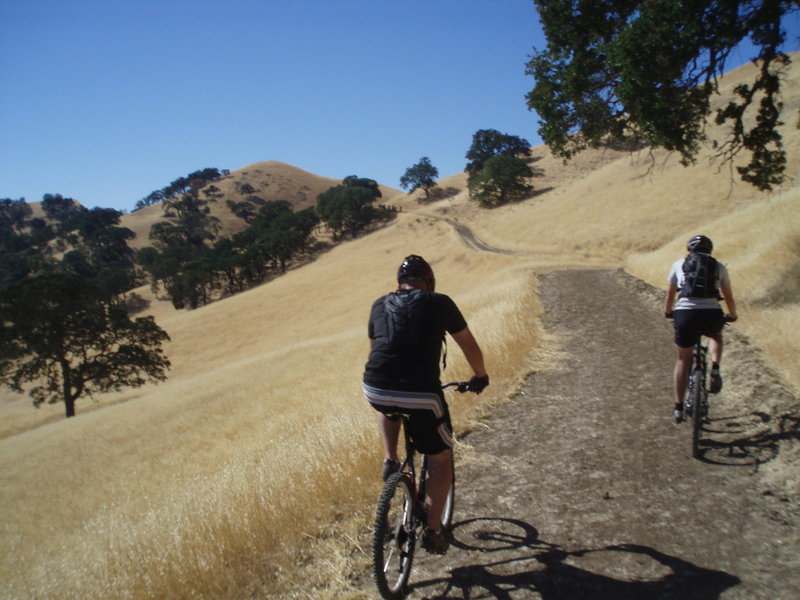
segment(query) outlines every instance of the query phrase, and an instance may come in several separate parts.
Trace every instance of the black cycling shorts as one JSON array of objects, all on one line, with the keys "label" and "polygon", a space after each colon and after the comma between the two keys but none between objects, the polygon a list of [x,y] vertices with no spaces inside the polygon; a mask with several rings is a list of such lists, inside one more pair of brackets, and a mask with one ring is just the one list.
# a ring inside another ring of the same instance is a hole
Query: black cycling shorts
[{"label": "black cycling shorts", "polygon": [[688,310],[676,310],[673,314],[675,333],[675,342],[679,347],[686,348],[693,347],[702,335],[713,336],[721,332],[724,326],[724,314],[722,309],[692,309]]},{"label": "black cycling shorts", "polygon": [[423,454],[437,454],[453,446],[452,429],[448,407],[441,392],[417,392],[385,390],[362,384],[365,396],[374,409],[385,414],[391,418],[394,415],[408,415],[408,427],[416,449]]}]

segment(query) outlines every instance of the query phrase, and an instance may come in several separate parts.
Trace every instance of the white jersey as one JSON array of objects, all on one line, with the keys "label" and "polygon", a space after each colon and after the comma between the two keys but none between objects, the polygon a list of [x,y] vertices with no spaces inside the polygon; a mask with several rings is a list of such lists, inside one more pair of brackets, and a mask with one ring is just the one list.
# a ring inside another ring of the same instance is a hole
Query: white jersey
[{"label": "white jersey", "polygon": [[[708,309],[720,309],[720,302],[715,298],[700,297],[692,298],[679,296],[673,310]],[[686,258],[682,258],[674,263],[671,268],[669,273],[668,282],[676,285],[679,291],[681,289],[684,279],[683,264]],[[730,285],[730,279],[727,270],[723,264],[717,261],[717,289],[724,285]]]}]

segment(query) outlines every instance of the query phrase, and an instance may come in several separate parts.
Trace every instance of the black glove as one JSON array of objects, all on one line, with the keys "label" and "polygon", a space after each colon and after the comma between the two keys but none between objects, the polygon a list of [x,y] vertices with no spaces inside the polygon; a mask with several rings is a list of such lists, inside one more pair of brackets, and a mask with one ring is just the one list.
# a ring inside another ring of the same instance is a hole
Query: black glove
[{"label": "black glove", "polygon": [[673,319],[674,315],[673,312],[666,313],[666,311],[664,314],[665,318],[669,319]]},{"label": "black glove", "polygon": [[469,382],[469,390],[476,393],[476,394],[480,394],[489,384],[489,376],[487,375],[482,377],[473,376]]}]

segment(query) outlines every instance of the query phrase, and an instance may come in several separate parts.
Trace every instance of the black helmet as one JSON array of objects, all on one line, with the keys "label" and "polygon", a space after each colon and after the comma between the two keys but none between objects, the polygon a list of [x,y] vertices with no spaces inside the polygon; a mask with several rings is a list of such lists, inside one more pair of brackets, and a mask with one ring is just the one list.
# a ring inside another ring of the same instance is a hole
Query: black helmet
[{"label": "black helmet", "polygon": [[422,279],[426,281],[430,290],[433,291],[435,287],[435,277],[432,269],[425,259],[417,255],[409,255],[404,259],[397,272],[397,279],[399,283],[409,280]]},{"label": "black helmet", "polygon": [[697,235],[689,240],[687,247],[688,251],[693,252],[698,252],[707,254],[711,254],[713,249],[713,243],[708,237],[701,235]]}]

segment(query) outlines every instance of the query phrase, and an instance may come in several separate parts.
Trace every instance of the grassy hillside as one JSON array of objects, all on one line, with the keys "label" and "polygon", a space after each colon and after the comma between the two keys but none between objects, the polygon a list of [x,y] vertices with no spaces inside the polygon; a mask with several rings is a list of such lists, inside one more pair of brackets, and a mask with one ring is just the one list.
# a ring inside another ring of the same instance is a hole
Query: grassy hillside
[{"label": "grassy hillside", "polygon": [[[331,187],[341,184],[341,179],[318,176],[291,165],[277,161],[263,161],[235,170],[211,184],[218,188],[220,197],[208,204],[211,215],[219,219],[221,227],[219,235],[223,237],[244,229],[245,223],[231,212],[227,204],[228,200],[239,202],[251,194],[242,192],[244,186],[249,186],[254,190],[252,194],[266,201],[287,200],[297,211],[315,205],[317,196]],[[120,225],[132,229],[138,236],[131,242],[130,246],[138,249],[150,245],[149,234],[151,226],[163,218],[163,209],[161,203],[144,208],[123,216]],[[395,189],[384,185],[379,185],[383,196],[381,203],[402,193]],[[345,173],[342,178],[353,174],[369,177],[358,173]]]},{"label": "grassy hillside", "polygon": [[[592,151],[565,166],[542,148],[534,148],[537,193],[525,201],[489,211],[479,209],[465,197],[463,173],[439,182],[461,192],[427,206],[402,198],[408,210],[386,229],[336,247],[318,260],[258,288],[193,311],[176,312],[168,302],[155,301],[150,309],[172,339],[166,350],[174,366],[166,383],[102,397],[97,404],[79,400],[76,419],[63,420],[61,405],[32,410],[29,399],[5,396],[0,407],[0,503],[2,514],[0,574],[2,598],[245,598],[267,593],[288,598],[301,580],[308,597],[347,598],[337,572],[361,568],[365,557],[351,541],[368,521],[378,486],[379,442],[373,415],[360,395],[359,382],[367,350],[366,319],[372,299],[394,288],[393,275],[402,257],[412,252],[424,255],[436,270],[438,288],[456,299],[484,350],[493,385],[478,400],[472,394],[450,399],[458,432],[472,427],[475,419],[512,394],[528,371],[547,369],[554,357],[551,342],[539,326],[536,275],[549,269],[592,266],[622,267],[661,288],[670,263],[681,255],[686,239],[701,231],[714,239],[719,258],[729,266],[740,303],[740,326],[799,390],[797,328],[799,324],[800,135],[787,125],[791,184],[774,194],[759,194],[702,157],[688,170],[673,155]],[[469,248],[440,216],[464,223],[489,245],[518,251],[518,255],[489,254]],[[241,170],[279,189],[277,173],[297,173],[292,167],[270,163]],[[468,377],[468,370],[451,342],[446,380]],[[126,216],[125,226],[144,228],[155,207]],[[797,99],[798,63],[785,93],[788,106]],[[747,73],[747,66],[729,76],[731,81]]]}]

